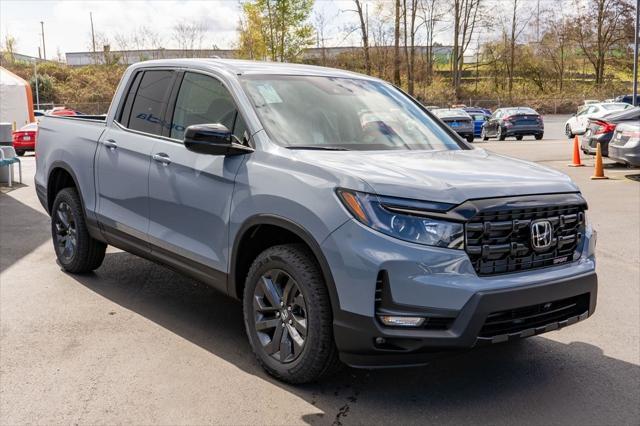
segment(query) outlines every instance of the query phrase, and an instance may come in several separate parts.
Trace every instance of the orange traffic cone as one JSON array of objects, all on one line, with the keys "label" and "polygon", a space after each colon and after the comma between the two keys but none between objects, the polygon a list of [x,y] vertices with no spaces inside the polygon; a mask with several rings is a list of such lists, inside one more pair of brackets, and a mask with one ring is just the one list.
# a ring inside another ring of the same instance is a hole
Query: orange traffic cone
[{"label": "orange traffic cone", "polygon": [[601,150],[601,146],[600,142],[598,142],[596,147],[595,168],[594,175],[590,178],[593,179],[608,179],[608,177],[604,175],[603,167],[603,163]]},{"label": "orange traffic cone", "polygon": [[573,159],[572,164],[569,164],[570,167],[580,167],[584,166],[581,162],[579,147],[580,143],[577,134],[574,138],[573,149]]}]

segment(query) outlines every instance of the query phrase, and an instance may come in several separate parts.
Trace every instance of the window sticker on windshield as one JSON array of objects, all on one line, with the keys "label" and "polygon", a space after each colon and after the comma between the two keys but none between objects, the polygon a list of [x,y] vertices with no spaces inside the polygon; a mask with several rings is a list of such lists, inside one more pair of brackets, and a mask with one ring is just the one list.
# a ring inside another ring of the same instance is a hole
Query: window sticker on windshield
[{"label": "window sticker on windshield", "polygon": [[277,103],[282,103],[282,100],[272,85],[268,84],[259,84],[257,87],[266,104],[270,104]]}]

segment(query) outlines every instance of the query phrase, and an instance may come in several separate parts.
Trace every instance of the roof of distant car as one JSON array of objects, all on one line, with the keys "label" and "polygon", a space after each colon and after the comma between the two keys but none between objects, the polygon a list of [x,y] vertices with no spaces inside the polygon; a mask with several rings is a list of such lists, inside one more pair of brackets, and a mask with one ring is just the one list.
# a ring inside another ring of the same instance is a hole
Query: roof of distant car
[{"label": "roof of distant car", "polygon": [[443,108],[441,109],[436,109],[432,110],[433,113],[439,117],[470,117],[467,112],[461,109],[447,109]]}]

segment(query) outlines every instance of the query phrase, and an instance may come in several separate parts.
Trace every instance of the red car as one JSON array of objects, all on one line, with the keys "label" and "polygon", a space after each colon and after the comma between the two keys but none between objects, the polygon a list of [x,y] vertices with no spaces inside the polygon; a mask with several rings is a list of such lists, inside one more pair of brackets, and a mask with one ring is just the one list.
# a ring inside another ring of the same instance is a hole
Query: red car
[{"label": "red car", "polygon": [[13,146],[18,156],[22,156],[28,151],[35,151],[36,139],[37,137],[38,127],[37,123],[31,123],[26,125],[18,130],[13,132],[12,136],[13,142]]},{"label": "red car", "polygon": [[51,111],[47,112],[51,115],[58,116],[74,116],[78,115],[77,112],[72,109],[65,107],[54,107]]}]

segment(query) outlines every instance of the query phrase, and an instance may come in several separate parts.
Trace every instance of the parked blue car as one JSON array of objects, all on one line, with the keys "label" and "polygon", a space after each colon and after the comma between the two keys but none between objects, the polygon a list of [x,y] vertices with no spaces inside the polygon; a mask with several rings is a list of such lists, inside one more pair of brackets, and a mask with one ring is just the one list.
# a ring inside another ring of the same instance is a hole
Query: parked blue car
[{"label": "parked blue car", "polygon": [[482,129],[483,124],[491,116],[491,111],[487,109],[481,108],[477,108],[468,107],[462,109],[469,114],[472,118],[474,122],[474,137],[480,137]]}]

